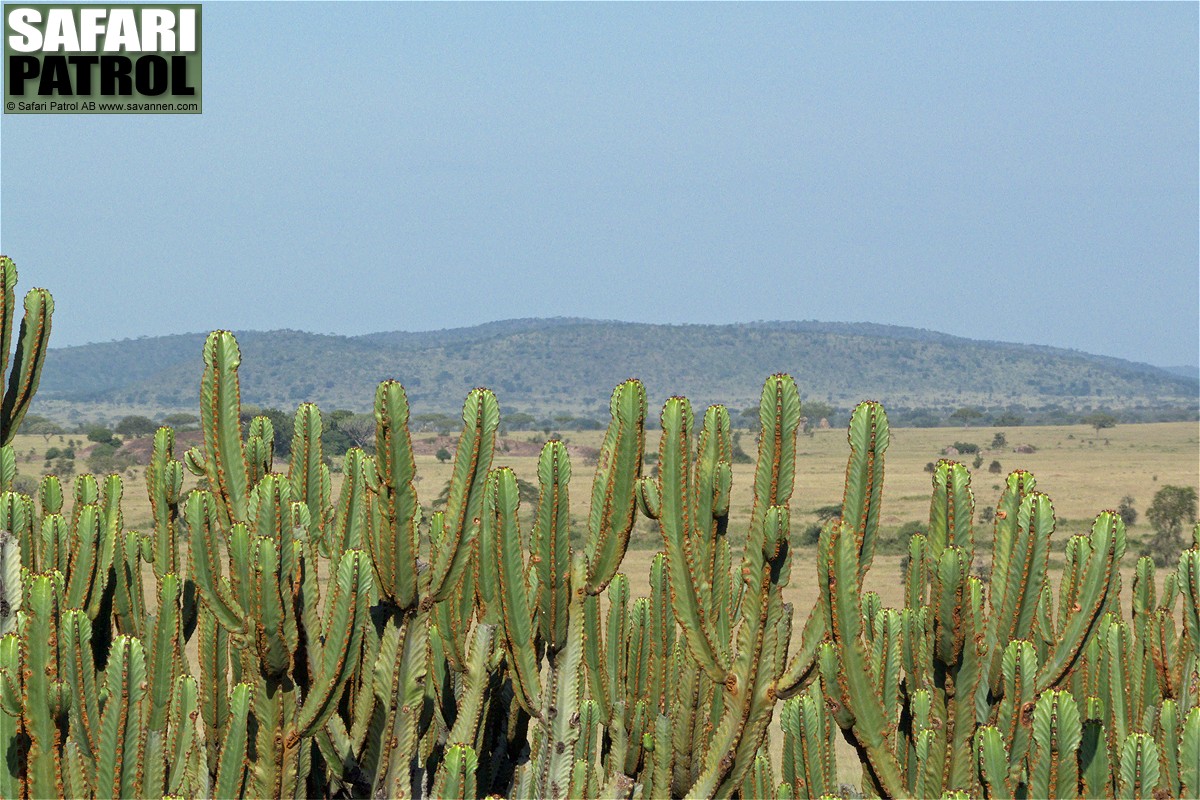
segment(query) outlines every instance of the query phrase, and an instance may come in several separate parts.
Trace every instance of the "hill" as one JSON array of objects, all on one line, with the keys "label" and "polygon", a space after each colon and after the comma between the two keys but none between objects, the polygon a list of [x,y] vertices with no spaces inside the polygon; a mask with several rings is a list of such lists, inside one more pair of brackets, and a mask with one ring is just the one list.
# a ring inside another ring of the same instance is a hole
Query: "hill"
[{"label": "hill", "polygon": [[[1050,347],[973,340],[925,330],[870,324],[807,322],[769,322],[727,325],[661,325],[562,318],[511,320],[436,332],[385,332],[349,338],[287,330],[237,333],[243,353],[242,382],[243,402],[291,410],[300,401],[312,400],[324,407],[368,411],[377,382],[387,377],[399,379],[407,388],[415,412],[455,412],[470,387],[492,387],[506,411],[604,416],[611,387],[631,375],[643,379],[654,407],[671,394],[686,394],[698,408],[717,401],[739,410],[756,403],[762,380],[775,371],[791,372],[805,397],[844,409],[869,396],[895,408],[1056,407],[1068,410],[1174,408],[1192,415],[1200,392],[1198,380],[1144,364]],[[141,413],[196,409],[204,334],[187,334],[51,349],[34,411],[61,419],[99,408]]]},{"label": "hill", "polygon": [[1185,377],[1194,380],[1200,380],[1200,367],[1183,365],[1181,366],[1169,366],[1161,368],[1165,371],[1171,374]]}]

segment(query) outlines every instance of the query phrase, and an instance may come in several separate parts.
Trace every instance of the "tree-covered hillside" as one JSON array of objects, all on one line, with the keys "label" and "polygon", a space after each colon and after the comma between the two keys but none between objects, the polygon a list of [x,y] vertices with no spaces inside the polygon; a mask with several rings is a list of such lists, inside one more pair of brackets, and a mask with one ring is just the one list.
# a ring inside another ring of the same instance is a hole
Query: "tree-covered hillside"
[{"label": "tree-covered hillside", "polygon": [[[405,384],[415,409],[453,413],[472,386],[492,387],[507,410],[535,413],[602,414],[612,387],[629,376],[642,378],[655,405],[669,394],[687,394],[698,407],[717,401],[738,409],[753,405],[764,376],[779,371],[792,373],[806,398],[844,409],[863,398],[881,399],[889,408],[1036,407],[1051,405],[1069,409],[1196,408],[1198,381],[1142,364],[1047,347],[978,341],[922,330],[867,324],[794,322],[723,325],[659,325],[568,319],[506,321],[444,331],[342,337],[287,331],[237,333],[243,352],[243,400],[263,406],[290,408],[308,399],[325,406],[367,411],[376,383],[389,376]],[[90,403],[163,411],[194,408],[198,392],[203,334],[188,334],[54,349],[49,353],[38,399],[44,412]]]}]

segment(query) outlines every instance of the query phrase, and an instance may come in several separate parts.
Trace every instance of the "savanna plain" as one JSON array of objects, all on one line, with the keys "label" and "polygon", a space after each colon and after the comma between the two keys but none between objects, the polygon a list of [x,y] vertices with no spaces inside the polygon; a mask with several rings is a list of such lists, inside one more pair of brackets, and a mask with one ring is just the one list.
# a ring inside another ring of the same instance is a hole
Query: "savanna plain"
[{"label": "savanna plain", "polygon": [[[1003,488],[1005,475],[1016,469],[1029,470],[1053,501],[1056,521],[1048,577],[1055,592],[1061,572],[1061,549],[1071,534],[1086,533],[1096,515],[1131,499],[1139,519],[1128,528],[1129,552],[1122,564],[1125,605],[1137,555],[1153,533],[1144,512],[1162,485],[1200,486],[1200,427],[1194,422],[1122,424],[1099,431],[1087,425],[892,429],[887,455],[879,548],[863,589],[877,592],[884,607],[904,606],[902,561],[910,534],[926,529],[930,499],[930,464],[946,456],[946,449],[956,443],[977,444],[978,452],[954,456],[972,468],[977,574],[989,574],[992,530],[991,514]],[[793,496],[793,572],[784,596],[795,608],[793,644],[798,643],[805,618],[817,598],[816,547],[805,541],[804,530],[819,523],[821,509],[841,504],[848,448],[845,429],[819,428],[798,436],[796,486]],[[585,530],[594,464],[604,431],[572,431],[561,437],[572,453],[571,508],[574,535]],[[443,436],[413,431],[418,497],[426,513],[438,506],[438,497],[450,482],[452,462],[438,458],[438,451],[455,443]],[[639,516],[621,570],[629,578],[632,597],[648,594],[650,564],[663,543],[656,522]],[[509,432],[498,439],[494,466],[510,466],[519,479],[537,484],[537,451],[548,437],[542,432]],[[728,531],[736,547],[742,542],[752,506],[753,463],[734,464]],[[20,474],[37,479],[44,471],[46,450],[66,447],[73,435],[21,434],[14,440]],[[123,506],[125,527],[136,530],[153,529],[143,466],[125,469]],[[838,737],[839,780],[855,786],[862,781],[855,752]],[[660,431],[647,429],[645,474],[655,470]],[[527,532],[537,502],[533,496],[522,500],[522,529]],[[739,444],[753,460],[755,447],[753,431],[742,431]],[[769,738],[776,758],[782,739],[776,718]],[[141,448],[136,438],[126,438],[122,447],[149,452],[148,439]],[[149,592],[154,582],[148,566],[143,577]],[[341,474],[334,469],[334,497],[340,488]],[[185,473],[185,492],[195,484],[195,477]],[[287,462],[276,460],[275,471],[287,472]],[[1160,584],[1168,569],[1157,572]]]}]

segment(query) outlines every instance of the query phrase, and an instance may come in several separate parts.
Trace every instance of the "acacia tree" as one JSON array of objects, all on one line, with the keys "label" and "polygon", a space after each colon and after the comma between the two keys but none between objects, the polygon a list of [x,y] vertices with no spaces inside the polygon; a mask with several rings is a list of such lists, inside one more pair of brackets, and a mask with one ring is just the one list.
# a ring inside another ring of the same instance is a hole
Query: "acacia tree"
[{"label": "acacia tree", "polygon": [[1080,420],[1085,424],[1092,426],[1098,435],[1100,430],[1116,427],[1117,422],[1117,418],[1111,414],[1097,411],[1085,416]]},{"label": "acacia tree", "polygon": [[1146,517],[1154,528],[1155,532],[1148,546],[1149,553],[1159,566],[1165,566],[1174,561],[1183,547],[1182,532],[1185,524],[1190,525],[1196,523],[1198,497],[1196,488],[1170,485],[1165,485],[1156,493],[1152,502],[1146,513]]},{"label": "acacia tree", "polygon": [[1138,512],[1134,506],[1136,500],[1130,495],[1125,495],[1117,509],[1119,515],[1125,523],[1128,528],[1135,524],[1138,517]]},{"label": "acacia tree", "polygon": [[22,432],[29,434],[38,434],[43,436],[44,441],[48,443],[51,436],[61,432],[62,426],[47,418],[39,415],[28,414],[24,419],[22,426]]},{"label": "acacia tree", "polygon": [[144,416],[138,415],[129,415],[122,418],[115,426],[115,433],[125,436],[143,436],[153,434],[158,426],[154,421]]},{"label": "acacia tree", "polygon": [[354,414],[354,415],[340,419],[338,423],[338,429],[345,432],[353,441],[354,445],[370,452],[374,444],[376,429],[376,420],[373,414]]},{"label": "acacia tree", "polygon": [[985,415],[981,410],[971,407],[961,407],[949,416],[950,421],[969,427],[974,423],[984,419]]}]

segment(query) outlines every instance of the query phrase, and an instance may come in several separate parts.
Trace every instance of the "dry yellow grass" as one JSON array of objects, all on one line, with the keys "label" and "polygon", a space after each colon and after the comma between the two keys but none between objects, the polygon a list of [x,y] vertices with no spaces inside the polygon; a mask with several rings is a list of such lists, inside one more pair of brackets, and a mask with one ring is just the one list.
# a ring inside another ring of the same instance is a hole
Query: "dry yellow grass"
[{"label": "dry yellow grass", "polygon": [[[1200,427],[1195,423],[1119,425],[1098,435],[1084,425],[1036,427],[895,429],[888,451],[882,524],[886,527],[927,519],[930,482],[924,465],[938,459],[943,448],[955,442],[974,442],[982,448],[983,466],[972,470],[977,509],[996,504],[1005,473],[1021,467],[1037,474],[1039,488],[1053,498],[1057,516],[1071,532],[1082,532],[1100,510],[1116,507],[1124,495],[1132,495],[1143,512],[1161,485],[1200,486]],[[817,430],[813,436],[799,436],[796,489],[792,501],[794,524],[802,525],[814,519],[807,515],[819,506],[840,503],[847,450],[845,430]],[[49,447],[63,447],[72,437],[87,446],[84,436],[17,435],[15,442],[19,473],[38,479],[43,473],[42,456]],[[142,467],[126,470],[124,508],[128,527],[143,527],[151,520]],[[447,483],[451,467],[430,456],[417,456],[417,491],[427,507]],[[730,527],[735,530],[749,519],[753,465],[735,465]],[[575,458],[571,488],[572,514],[585,518],[590,497],[592,469]],[[520,478],[536,481],[536,457],[511,457],[498,450],[494,464],[511,466]],[[567,435],[569,443],[597,447],[603,432],[580,432]],[[1006,433],[1007,447],[991,450],[988,446],[997,430]],[[647,431],[647,452],[658,451],[659,432]],[[753,456],[753,433],[742,434],[742,446]],[[1137,537],[1150,531],[1142,519],[1131,531]],[[986,467],[994,460],[1001,462],[1001,474],[989,474]],[[1024,443],[1036,447],[1036,453],[1017,453],[1013,450]],[[540,434],[517,433],[513,439],[543,439]],[[341,476],[334,475],[335,492]],[[276,469],[286,470],[285,463],[277,463]],[[960,457],[970,465],[972,455]]]}]

